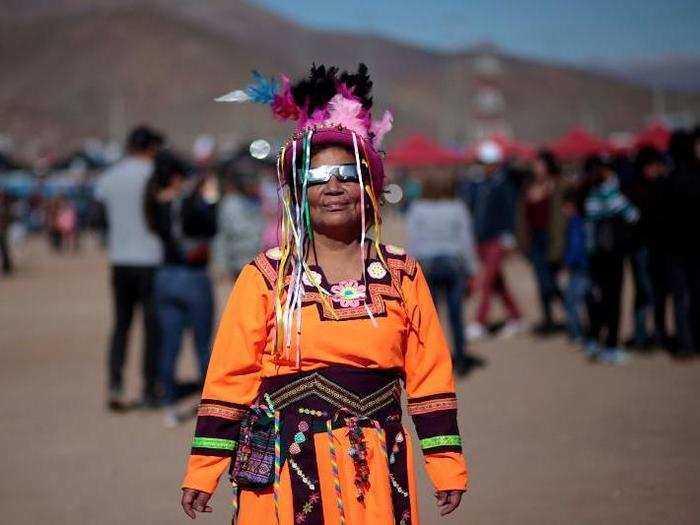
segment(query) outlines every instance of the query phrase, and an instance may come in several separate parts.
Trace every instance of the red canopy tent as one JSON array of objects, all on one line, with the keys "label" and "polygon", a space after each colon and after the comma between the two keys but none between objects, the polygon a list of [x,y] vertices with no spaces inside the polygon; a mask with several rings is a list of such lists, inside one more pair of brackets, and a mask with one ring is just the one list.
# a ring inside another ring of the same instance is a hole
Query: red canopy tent
[{"label": "red canopy tent", "polygon": [[580,127],[576,127],[571,130],[558,139],[551,143],[550,147],[556,156],[563,160],[577,160],[592,155],[608,153],[612,151],[613,147],[603,139],[595,135]]},{"label": "red canopy tent", "polygon": [[660,151],[664,151],[668,148],[671,132],[662,122],[655,122],[646,127],[637,134],[634,139],[634,149],[638,150],[646,146],[651,146]]},{"label": "red canopy tent", "polygon": [[388,165],[396,167],[413,168],[432,166],[453,166],[464,162],[464,158],[458,154],[431,141],[423,135],[415,134],[401,142],[387,152],[386,161]]}]

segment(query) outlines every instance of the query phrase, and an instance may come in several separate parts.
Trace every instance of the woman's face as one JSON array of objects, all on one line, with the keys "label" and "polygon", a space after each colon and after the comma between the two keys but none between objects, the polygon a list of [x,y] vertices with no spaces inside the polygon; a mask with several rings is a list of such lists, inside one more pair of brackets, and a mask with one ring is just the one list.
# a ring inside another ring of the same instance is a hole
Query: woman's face
[{"label": "woman's face", "polygon": [[[358,182],[339,182],[333,175],[327,183],[309,186],[307,191],[313,229],[322,233],[344,233],[348,235],[359,235],[361,227],[361,209],[360,200],[361,190]],[[315,153],[311,158],[310,167],[314,168],[325,165],[355,164],[354,154],[344,148],[337,146],[329,146]]]}]

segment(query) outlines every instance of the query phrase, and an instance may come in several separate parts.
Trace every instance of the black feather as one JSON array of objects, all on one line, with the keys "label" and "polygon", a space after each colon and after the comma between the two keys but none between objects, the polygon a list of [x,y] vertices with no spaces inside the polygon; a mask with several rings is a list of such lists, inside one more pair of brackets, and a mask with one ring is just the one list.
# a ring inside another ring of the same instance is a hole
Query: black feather
[{"label": "black feather", "polygon": [[301,108],[305,108],[309,117],[316,109],[325,107],[333,96],[337,95],[337,85],[341,82],[346,84],[361,101],[364,108],[368,110],[372,107],[372,97],[369,96],[372,86],[366,64],[359,64],[357,72],[353,74],[345,71],[338,78],[338,68],[334,66],[328,67],[322,64],[318,66],[314,63],[307,78],[296,83],[291,89],[292,95],[296,104]]},{"label": "black feather", "polygon": [[336,92],[337,77],[338,67],[332,67],[326,68],[324,64],[317,67],[314,63],[311,69],[309,77],[297,83],[292,89],[292,95],[296,103],[300,107],[306,107],[308,114],[311,115],[315,109],[325,107]]},{"label": "black feather", "polygon": [[354,95],[358,97],[362,102],[363,107],[368,110],[372,107],[373,100],[370,94],[373,84],[373,83],[370,79],[367,66],[363,63],[359,63],[357,72],[354,75],[347,72],[343,72],[340,77],[340,81],[352,89]]}]

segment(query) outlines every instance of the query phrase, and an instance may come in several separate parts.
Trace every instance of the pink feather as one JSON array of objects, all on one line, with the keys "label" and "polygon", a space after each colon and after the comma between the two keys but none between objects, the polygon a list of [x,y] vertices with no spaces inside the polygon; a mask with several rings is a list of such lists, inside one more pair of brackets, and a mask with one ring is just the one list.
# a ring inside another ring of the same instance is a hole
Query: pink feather
[{"label": "pink feather", "polygon": [[300,110],[293,98],[291,91],[290,79],[286,76],[282,74],[282,87],[278,94],[276,94],[271,104],[273,114],[277,119],[284,120],[296,120],[299,118]]},{"label": "pink feather", "polygon": [[353,93],[353,90],[344,83],[340,82],[338,83],[337,84],[337,93],[342,95],[343,96],[348,99],[359,100]]},{"label": "pink feather", "polygon": [[327,125],[340,125],[348,129],[353,131],[358,135],[364,138],[368,137],[369,130],[367,124],[367,120],[364,114],[361,102],[353,98],[349,99],[339,93],[334,96],[329,102],[328,107],[328,117],[324,124]]},{"label": "pink feather", "polygon": [[393,127],[393,114],[386,110],[380,120],[374,120],[371,125],[370,132],[372,135],[372,143],[375,148],[379,148],[384,137]]}]

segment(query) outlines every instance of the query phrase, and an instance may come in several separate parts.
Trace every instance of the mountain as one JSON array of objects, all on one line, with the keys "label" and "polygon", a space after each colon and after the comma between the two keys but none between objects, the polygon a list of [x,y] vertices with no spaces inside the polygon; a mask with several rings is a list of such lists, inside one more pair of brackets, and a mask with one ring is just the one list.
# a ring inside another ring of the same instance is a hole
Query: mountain
[{"label": "mountain", "polygon": [[700,91],[700,57],[680,55],[671,55],[658,58],[643,60],[630,61],[622,63],[595,64],[590,68],[607,73],[623,80],[659,89],[663,89],[689,92]]},{"label": "mountain", "polygon": [[[207,132],[229,142],[256,137],[282,137],[290,128],[271,119],[268,109],[251,105],[225,105],[212,102],[216,96],[249,83],[252,68],[269,75],[285,72],[293,78],[303,75],[313,60],[353,68],[360,60],[367,63],[375,81],[375,109],[392,108],[397,122],[388,144],[417,130],[458,145],[473,137],[478,124],[483,123],[473,102],[478,88],[494,87],[504,104],[501,115],[518,138],[534,141],[548,140],[581,122],[599,133],[640,128],[653,109],[653,94],[649,88],[617,79],[607,74],[510,56],[496,49],[476,49],[462,53],[436,53],[375,36],[310,30],[239,0],[4,0],[0,4],[0,65],[4,75],[0,88],[0,133],[11,134],[19,145],[49,144],[61,150],[72,148],[83,136],[120,137],[136,122],[150,122],[166,131],[175,144],[188,148],[196,135]],[[685,111],[700,115],[700,93],[666,93],[666,111]],[[486,55],[499,66],[487,75],[477,72]]]}]

